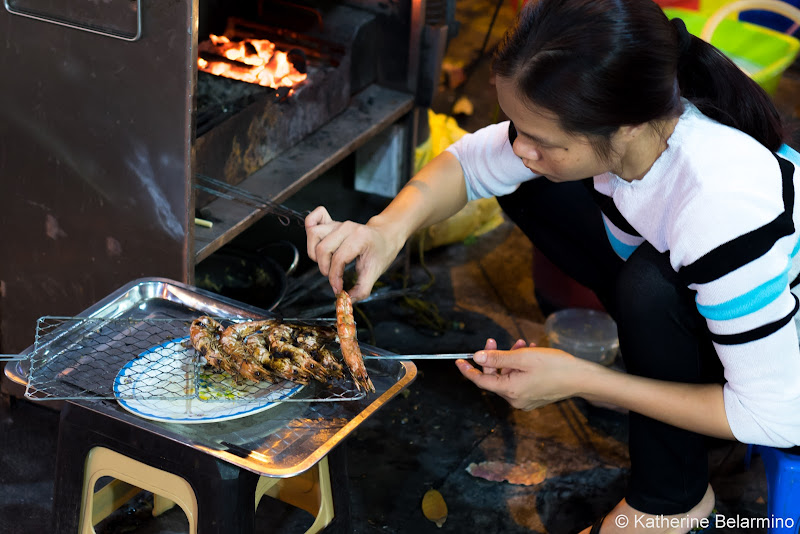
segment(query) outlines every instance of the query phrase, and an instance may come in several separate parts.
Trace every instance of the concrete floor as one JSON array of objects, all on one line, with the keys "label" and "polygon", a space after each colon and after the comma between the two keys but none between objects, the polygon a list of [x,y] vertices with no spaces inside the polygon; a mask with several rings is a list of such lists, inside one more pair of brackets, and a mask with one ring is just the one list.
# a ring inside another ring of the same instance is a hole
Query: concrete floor
[{"label": "concrete floor", "polygon": [[[451,361],[418,362],[419,378],[403,393],[360,426],[345,443],[348,457],[352,533],[458,532],[513,533],[573,533],[587,526],[622,498],[628,474],[625,415],[572,399],[530,412],[513,411],[502,399],[479,390],[462,378]],[[399,301],[378,302],[362,306],[371,326],[360,338],[395,352],[460,352],[480,349],[487,337],[494,337],[502,347],[521,337],[532,341],[542,339],[544,319],[533,294],[531,245],[512,224],[506,223],[476,239],[431,250],[425,256],[425,264],[436,281],[421,297],[424,302],[436,304],[442,327],[439,331],[419,324],[419,313],[403,307]],[[52,508],[52,488],[58,413],[25,401],[15,401],[4,410],[0,428],[0,533],[47,532]],[[468,67],[470,75],[463,89],[445,90],[437,96],[434,109],[447,114],[458,95],[468,95],[475,107],[473,115],[458,117],[464,129],[471,130],[498,119],[486,58],[476,56],[494,6],[484,0],[459,0],[458,15],[463,30],[450,46],[449,59]],[[766,516],[766,485],[762,464],[756,459],[748,471],[743,466],[744,445],[713,440],[710,444],[711,474],[719,511],[727,516],[758,517]],[[104,524],[98,532],[188,532],[182,513],[176,509],[156,519],[150,519],[148,500],[142,495]],[[342,177],[332,173],[292,201],[300,210],[324,201],[337,205],[333,215],[365,220],[386,201],[354,193],[345,204],[330,202],[330,191],[342,191]],[[264,531],[303,532],[311,522],[308,515],[287,508],[265,507],[258,512]],[[441,530],[422,515],[421,498],[431,488],[440,491],[450,512]],[[795,120],[800,73],[790,68],[775,98],[790,119]],[[409,284],[417,287],[430,279],[418,258],[412,257]],[[493,468],[494,478],[510,477],[515,483],[478,477],[476,467]],[[496,32],[512,18],[508,7],[502,8]]]}]

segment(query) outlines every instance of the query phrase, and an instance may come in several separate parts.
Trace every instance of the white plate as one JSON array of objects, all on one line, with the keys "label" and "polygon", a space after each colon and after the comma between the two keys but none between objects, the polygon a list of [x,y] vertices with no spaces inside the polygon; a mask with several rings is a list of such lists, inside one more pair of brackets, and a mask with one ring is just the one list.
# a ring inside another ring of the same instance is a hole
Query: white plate
[{"label": "white plate", "polygon": [[[225,421],[258,413],[276,405],[282,400],[298,392],[304,386],[290,381],[235,384],[228,374],[204,372],[201,365],[195,373],[196,359],[196,350],[187,344],[188,337],[165,342],[142,353],[123,367],[114,380],[114,394],[119,404],[125,409],[141,417],[156,421],[176,423],[200,423]],[[195,374],[198,374],[196,396],[194,381]],[[180,398],[191,394],[192,398]]]}]

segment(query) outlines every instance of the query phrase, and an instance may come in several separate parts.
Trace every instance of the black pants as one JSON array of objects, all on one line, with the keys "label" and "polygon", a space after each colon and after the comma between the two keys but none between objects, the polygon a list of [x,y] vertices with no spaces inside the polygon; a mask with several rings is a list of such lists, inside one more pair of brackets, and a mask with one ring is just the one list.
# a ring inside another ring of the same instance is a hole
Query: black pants
[{"label": "black pants", "polygon": [[[627,371],[631,374],[669,381],[688,383],[721,382],[722,368],[711,342],[705,321],[695,307],[694,292],[682,285],[669,263],[667,254],[662,254],[646,243],[640,246],[627,261],[622,261],[613,251],[604,230],[601,214],[584,183],[576,182],[555,184],[543,178],[525,182],[515,193],[498,199],[504,211],[533,242],[537,250],[572,278],[593,290],[618,325],[621,352]],[[704,436],[668,425],[631,411],[629,417],[629,442],[631,473],[626,498],[629,504],[642,512],[667,515],[687,512],[702,499],[708,484],[707,440]]]}]

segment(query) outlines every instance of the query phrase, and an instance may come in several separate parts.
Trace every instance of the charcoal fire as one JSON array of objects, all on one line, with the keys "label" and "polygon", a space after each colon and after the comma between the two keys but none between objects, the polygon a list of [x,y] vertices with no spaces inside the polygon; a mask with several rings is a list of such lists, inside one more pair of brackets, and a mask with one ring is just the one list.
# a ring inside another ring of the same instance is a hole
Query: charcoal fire
[{"label": "charcoal fire", "polygon": [[247,39],[239,41],[232,41],[228,37],[211,34],[209,40],[201,42],[198,47],[201,57],[198,58],[198,68],[202,71],[221,76],[276,89],[295,86],[307,78],[305,60],[301,52],[293,50],[286,52],[278,50],[273,42],[263,39]]}]

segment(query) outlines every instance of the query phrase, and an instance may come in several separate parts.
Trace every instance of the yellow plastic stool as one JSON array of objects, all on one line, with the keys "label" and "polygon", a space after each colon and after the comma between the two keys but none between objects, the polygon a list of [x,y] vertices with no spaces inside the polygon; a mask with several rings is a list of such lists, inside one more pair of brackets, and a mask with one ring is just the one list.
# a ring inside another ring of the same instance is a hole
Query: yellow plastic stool
[{"label": "yellow plastic stool", "polygon": [[[141,490],[146,490],[168,499],[181,507],[189,522],[190,534],[196,534],[197,501],[193,489],[187,481],[178,476],[150,466],[103,447],[95,447],[87,455],[83,488],[79,532],[83,534],[95,534],[94,526]],[[95,493],[94,486],[101,477],[111,477],[116,480]]]},{"label": "yellow plastic stool", "polygon": [[313,467],[305,472],[291,478],[283,479],[261,476],[256,489],[255,502],[256,509],[264,494],[304,510],[316,517],[315,521],[304,534],[315,534],[327,526],[333,519],[334,513],[330,475],[327,456],[325,457]]},{"label": "yellow plastic stool", "polygon": [[[79,533],[84,534],[95,534],[94,526],[141,491],[146,490],[154,494],[153,516],[157,516],[175,505],[179,505],[188,519],[190,534],[197,534],[197,500],[191,485],[181,477],[153,467],[103,447],[94,447],[87,456],[82,494]],[[327,526],[334,518],[332,491],[327,456],[309,470],[294,477],[284,479],[262,476],[257,483],[254,505],[256,509],[264,494],[309,512],[317,518],[305,534],[315,534]],[[102,476],[115,479],[95,493],[94,486]]]}]

